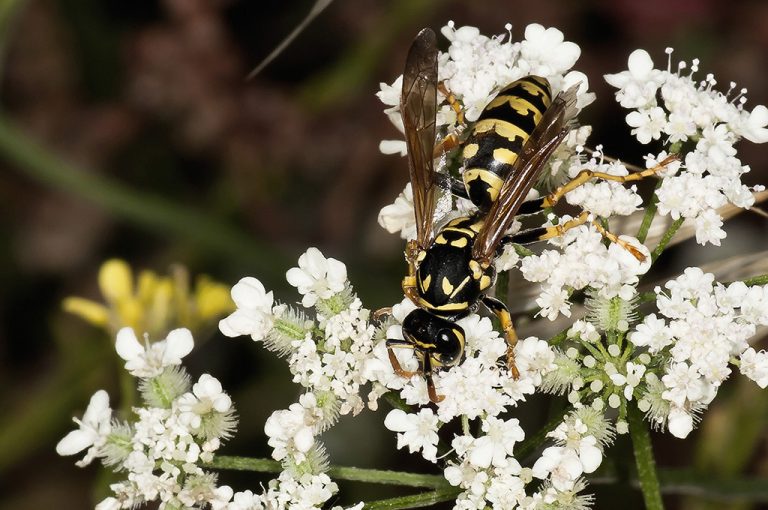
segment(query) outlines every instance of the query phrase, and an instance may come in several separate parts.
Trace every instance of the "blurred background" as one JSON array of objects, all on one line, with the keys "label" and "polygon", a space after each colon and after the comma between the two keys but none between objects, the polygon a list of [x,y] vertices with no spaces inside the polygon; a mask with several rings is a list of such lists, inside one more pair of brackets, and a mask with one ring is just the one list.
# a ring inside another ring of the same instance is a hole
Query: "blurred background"
[{"label": "blurred background", "polygon": [[[0,381],[0,509],[90,508],[103,497],[109,478],[94,465],[82,470],[54,453],[54,444],[72,428],[71,416],[81,416],[91,394],[102,387],[117,399],[119,383],[111,337],[61,309],[62,299],[73,294],[101,301],[96,279],[101,262],[113,256],[166,275],[177,262],[230,286],[244,275],[256,276],[284,302],[298,299],[283,277],[309,245],[347,263],[350,277],[367,308],[376,308],[399,300],[403,243],[377,226],[377,212],[401,191],[407,179],[406,160],[378,153],[380,139],[398,137],[373,93],[400,73],[408,46],[420,27],[441,28],[448,20],[478,26],[484,34],[502,33],[510,21],[516,41],[531,22],[559,28],[583,50],[576,68],[586,73],[599,99],[582,113],[581,122],[593,126],[592,144],[603,143],[606,153],[639,163],[648,149],[633,143],[612,93],[600,76],[625,69],[628,53],[641,46],[663,67],[666,46],[674,46],[676,59],[701,58],[702,75],[712,71],[727,90],[729,79],[749,89],[749,108],[768,101],[768,3],[757,0],[610,1],[410,0],[335,0],[253,81],[244,78],[309,12],[315,1],[162,0],[0,0]],[[654,434],[658,464],[667,467],[690,467],[716,479],[743,475],[768,478],[768,397],[750,381],[729,380],[699,429],[685,442]],[[209,326],[196,333],[197,348],[186,364],[192,374],[213,373],[233,396],[241,419],[237,437],[221,451],[226,454],[269,456],[262,425],[272,411],[296,401],[299,390],[290,384],[286,365],[247,339],[229,340]],[[383,410],[343,421],[324,438],[334,464],[433,472],[435,468],[395,449],[395,438],[383,429]],[[728,223],[725,246],[700,250],[686,242],[667,253],[656,270],[659,277],[673,275],[683,267],[765,248],[766,220],[747,213]],[[591,486],[600,508],[643,508],[640,493],[623,484]],[[338,504],[405,494],[404,489],[345,483]],[[749,183],[768,182],[766,149],[745,142],[738,147],[743,161],[752,166]],[[258,487],[268,476],[222,473],[220,480],[240,490]],[[666,498],[670,508],[727,508],[690,496],[673,495]],[[554,405],[543,398],[526,406],[524,419],[536,426]],[[631,463],[631,445],[621,437],[612,452]],[[757,503],[728,503],[728,508],[761,508]]]}]

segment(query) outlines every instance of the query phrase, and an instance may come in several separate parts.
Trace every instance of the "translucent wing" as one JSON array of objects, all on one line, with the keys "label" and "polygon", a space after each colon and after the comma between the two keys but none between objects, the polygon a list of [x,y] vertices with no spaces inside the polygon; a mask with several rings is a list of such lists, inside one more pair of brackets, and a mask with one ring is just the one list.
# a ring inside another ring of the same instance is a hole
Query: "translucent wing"
[{"label": "translucent wing", "polygon": [[575,108],[577,85],[559,94],[544,114],[524,146],[518,158],[506,178],[500,190],[498,198],[491,207],[473,246],[473,256],[476,260],[490,262],[493,258],[501,240],[513,223],[516,214],[536,180],[541,170],[551,155],[567,134],[567,124],[575,115]]},{"label": "translucent wing", "polygon": [[426,249],[431,243],[433,218],[435,206],[435,182],[433,172],[433,153],[435,142],[435,122],[437,106],[437,49],[435,33],[430,29],[423,29],[414,40],[409,51],[403,76],[403,85],[400,106],[407,144],[410,174],[410,179],[412,184],[417,233],[417,241],[420,247]]}]

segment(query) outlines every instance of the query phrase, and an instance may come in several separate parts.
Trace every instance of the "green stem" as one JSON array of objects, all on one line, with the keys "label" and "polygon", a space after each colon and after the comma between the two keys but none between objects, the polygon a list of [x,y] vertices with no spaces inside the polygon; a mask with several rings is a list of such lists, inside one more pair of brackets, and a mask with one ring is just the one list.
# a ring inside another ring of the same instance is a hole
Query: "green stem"
[{"label": "green stem", "polygon": [[643,420],[643,413],[634,405],[630,405],[627,411],[629,430],[634,450],[639,482],[647,510],[663,510],[663,504],[661,496],[659,481],[657,475],[650,437],[649,429]]},{"label": "green stem", "polygon": [[454,500],[462,492],[459,488],[449,487],[437,490],[426,492],[420,494],[375,501],[366,503],[363,508],[366,510],[397,510],[404,509],[421,508],[434,505],[438,503]]},{"label": "green stem", "polygon": [[757,276],[747,279],[742,281],[748,286],[760,285],[764,285],[768,284],[768,274]]},{"label": "green stem", "polygon": [[505,303],[507,303],[509,296],[509,273],[510,272],[506,271],[498,275],[496,283],[495,293],[496,297]]},{"label": "green stem", "polygon": [[389,391],[383,395],[384,400],[389,404],[392,408],[401,410],[407,413],[413,413],[414,409],[409,405],[400,396],[397,392],[393,391]]},{"label": "green stem", "polygon": [[644,243],[647,237],[650,228],[655,217],[655,214],[657,210],[658,198],[655,191],[660,187],[663,180],[659,179],[651,199],[644,214],[642,222],[636,237],[642,243]]},{"label": "green stem", "polygon": [[[435,475],[383,470],[338,466],[331,466],[326,474],[335,479],[404,486],[428,488],[445,488],[449,483],[440,475]],[[278,473],[283,470],[282,465],[277,461],[266,459],[231,456],[218,456],[203,466],[215,469],[243,471]]]},{"label": "green stem", "polygon": [[651,258],[654,263],[664,250],[668,244],[686,219],[681,217],[673,222],[663,236],[659,243],[652,253]]},{"label": "green stem", "polygon": [[568,413],[567,406],[560,410],[542,427],[534,434],[522,441],[519,446],[514,449],[515,458],[523,460],[531,454],[542,445],[546,440],[547,434],[559,426]]}]

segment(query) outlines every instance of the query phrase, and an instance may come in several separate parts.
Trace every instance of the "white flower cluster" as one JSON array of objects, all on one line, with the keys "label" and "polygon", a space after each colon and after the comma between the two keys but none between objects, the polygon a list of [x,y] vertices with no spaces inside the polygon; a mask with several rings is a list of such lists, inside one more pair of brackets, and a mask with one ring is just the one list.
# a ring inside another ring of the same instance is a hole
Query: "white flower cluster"
[{"label": "white flower cluster", "polygon": [[[630,236],[619,237],[629,243],[646,256],[645,262],[640,262],[625,249],[614,243],[606,247],[601,234],[591,226],[581,226],[570,230],[562,237],[553,239],[549,242],[560,246],[560,250],[545,250],[539,255],[531,255],[522,259],[520,270],[525,279],[532,282],[542,282],[543,290],[536,302],[541,308],[540,314],[553,321],[561,314],[569,317],[571,304],[569,300],[570,294],[575,290],[590,288],[604,298],[619,296],[625,300],[630,300],[636,295],[636,286],[640,278],[650,267],[650,253],[646,247]],[[567,216],[560,221],[568,220]]]},{"label": "white flower cluster", "polygon": [[370,313],[353,294],[347,280],[345,265],[337,260],[324,257],[317,248],[309,248],[299,259],[299,266],[289,270],[286,276],[289,283],[297,288],[302,297],[303,308],[314,308],[316,320],[309,319],[304,312],[287,305],[274,303],[272,292],[267,292],[261,282],[251,277],[244,278],[233,287],[232,296],[238,309],[220,322],[220,330],[227,336],[249,335],[255,341],[263,341],[266,347],[287,358],[294,381],[307,390],[289,409],[275,411],[267,420],[264,428],[275,459],[282,463],[284,470],[279,478],[270,482],[269,491],[255,497],[267,508],[318,508],[338,490],[324,472],[328,466],[325,450],[316,437],[337,422],[339,415],[358,414],[365,407],[360,388],[369,381],[363,372],[364,366],[372,356],[374,327],[368,321]]},{"label": "white flower cluster", "polygon": [[637,346],[646,348],[658,363],[662,363],[663,373],[649,375],[662,379],[653,386],[667,405],[658,406],[658,398],[639,396],[641,408],[648,411],[654,419],[662,423],[667,422],[670,432],[677,437],[686,437],[693,428],[695,413],[705,408],[715,396],[721,384],[731,373],[730,362],[741,366],[742,373],[754,380],[762,387],[768,386],[768,355],[764,352],[757,352],[746,343],[755,334],[757,325],[768,325],[768,286],[748,286],[740,281],[725,285],[714,282],[714,276],[692,266],[685,270],[684,274],[666,283],[666,293],[658,287],[656,303],[660,316],[648,315],[629,335],[629,340]]},{"label": "white flower cluster", "polygon": [[113,420],[107,393],[102,390],[93,395],[82,420],[75,420],[80,429],[71,432],[57,444],[57,452],[62,455],[72,455],[87,449],[85,457],[76,464],[83,467],[97,458],[116,471],[127,473],[125,480],[111,485],[114,494],[97,505],[97,510],[112,510],[132,508],[149,501],[160,501],[162,507],[202,508],[208,506],[222,509],[232,491],[227,487],[217,487],[215,474],[203,470],[198,463],[211,461],[222,440],[230,436],[236,424],[231,400],[214,377],[204,373],[191,388],[189,377],[180,364],[182,358],[192,350],[194,340],[187,329],[175,329],[162,341],[141,345],[130,328],[124,328],[117,334],[116,351],[126,362],[126,369],[138,378],[145,406],[134,409],[135,419],[125,422]]},{"label": "white flower cluster", "polygon": [[[695,221],[697,242],[701,244],[711,243],[719,246],[726,233],[721,229],[723,222],[716,209],[728,203],[747,209],[755,203],[751,189],[741,183],[741,176],[751,169],[737,158],[734,145],[741,137],[756,143],[768,142],[768,109],[761,104],[749,112],[744,109],[746,88],[737,92],[735,83],[731,83],[728,92],[724,94],[714,89],[717,82],[711,73],[698,83],[693,76],[698,70],[699,61],[695,58],[690,67],[684,62],[679,63],[676,70],[672,71],[671,56],[666,70],[656,70],[649,54],[643,50],[637,50],[628,57],[628,71],[605,76],[606,82],[619,89],[615,96],[623,107],[634,110],[626,116],[626,121],[639,141],[644,144],[662,138],[673,147],[675,152],[685,151],[684,171],[677,175],[667,175],[657,192],[659,213],[675,218],[689,218]],[[765,189],[761,185],[754,190]]]},{"label": "white flower cluster", "polygon": [[[506,420],[490,417],[481,420],[481,429],[484,434],[477,438],[466,432],[454,438],[451,445],[457,457],[456,461],[449,462],[444,471],[445,478],[453,485],[464,489],[457,499],[454,509],[478,510],[484,508],[505,509],[518,508],[528,510],[548,508],[585,508],[591,500],[591,496],[579,496],[586,486],[581,478],[582,474],[594,472],[602,461],[602,449],[613,439],[613,432],[600,414],[589,408],[582,408],[568,415],[560,426],[548,435],[555,439],[556,445],[546,448],[532,468],[523,468],[514,456],[514,446],[525,438],[525,434],[517,419]],[[537,486],[539,490],[530,491],[533,479],[540,479],[545,482]]]}]

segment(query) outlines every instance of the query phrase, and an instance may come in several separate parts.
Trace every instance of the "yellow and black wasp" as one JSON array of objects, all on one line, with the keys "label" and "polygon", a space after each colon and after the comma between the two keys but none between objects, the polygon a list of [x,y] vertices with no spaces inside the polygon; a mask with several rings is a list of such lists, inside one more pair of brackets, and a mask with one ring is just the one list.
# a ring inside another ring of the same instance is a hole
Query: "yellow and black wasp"
[{"label": "yellow and black wasp", "polygon": [[[513,375],[518,376],[512,352],[517,339],[509,312],[502,302],[486,294],[495,282],[496,274],[492,263],[502,243],[516,240],[506,235],[519,209],[545,163],[567,134],[567,125],[575,109],[575,88],[551,98],[551,94],[542,99],[541,109],[533,113],[531,129],[517,147],[492,138],[511,134],[502,130],[512,123],[491,116],[493,101],[462,148],[465,162],[488,152],[509,168],[499,165],[473,173],[466,186],[469,196],[477,196],[482,205],[478,214],[454,219],[435,234],[433,220],[439,176],[434,172],[433,157],[435,152],[437,99],[437,53],[436,36],[432,30],[424,29],[418,34],[409,51],[404,72],[400,107],[405,130],[417,231],[416,239],[408,242],[405,253],[409,271],[402,283],[403,292],[417,307],[403,321],[403,339],[388,339],[386,343],[392,365],[397,374],[408,377],[416,374],[402,368],[392,349],[398,347],[413,348],[421,364],[419,372],[426,377],[430,399],[437,403],[443,398],[437,395],[432,378],[433,370],[454,366],[462,360],[464,353],[465,333],[456,321],[476,310],[480,302],[499,317],[508,345],[507,363]],[[487,184],[493,181],[493,186],[476,187],[475,178]],[[488,173],[493,173],[500,178],[496,182]],[[501,93],[496,100],[507,101]],[[548,85],[539,89],[548,92]]]}]

